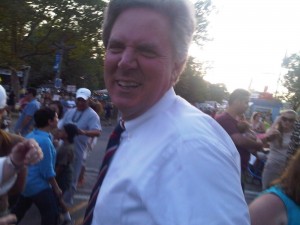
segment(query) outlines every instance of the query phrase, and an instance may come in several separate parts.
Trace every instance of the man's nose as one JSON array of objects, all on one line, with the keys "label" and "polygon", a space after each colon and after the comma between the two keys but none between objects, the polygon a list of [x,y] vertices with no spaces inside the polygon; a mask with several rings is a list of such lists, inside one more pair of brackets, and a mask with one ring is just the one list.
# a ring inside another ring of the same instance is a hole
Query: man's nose
[{"label": "man's nose", "polygon": [[135,51],[132,49],[127,48],[127,49],[124,50],[121,56],[121,58],[118,64],[118,67],[122,69],[132,69],[137,67],[137,60]]}]

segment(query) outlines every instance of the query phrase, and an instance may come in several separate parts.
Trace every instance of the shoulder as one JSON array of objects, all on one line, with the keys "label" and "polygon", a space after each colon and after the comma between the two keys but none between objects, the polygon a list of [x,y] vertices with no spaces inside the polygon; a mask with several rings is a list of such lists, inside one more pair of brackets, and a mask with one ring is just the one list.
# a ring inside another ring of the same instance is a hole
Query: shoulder
[{"label": "shoulder", "polygon": [[[154,128],[149,129],[152,134],[154,133],[160,137],[170,137],[170,140],[173,140],[171,144],[174,148],[184,149],[189,148],[193,148],[195,154],[201,152],[201,154],[210,154],[211,151],[214,155],[217,151],[219,155],[226,155],[235,157],[236,153],[236,149],[227,133],[224,130],[214,119],[207,115],[203,113],[199,110],[191,106],[188,107],[180,107],[180,109],[170,112],[161,113],[156,115],[157,119],[156,121],[151,121],[150,124],[159,124],[161,125]],[[161,130],[162,126],[166,129]],[[160,133],[163,132],[163,135]]]},{"label": "shoulder", "polygon": [[287,215],[284,203],[283,202],[278,196],[272,193],[267,193],[262,195],[257,198],[250,204],[249,209],[252,225],[272,225],[287,224]]},{"label": "shoulder", "polygon": [[33,131],[26,136],[26,139],[28,139],[32,138],[36,140],[42,149],[42,150],[47,147],[51,146],[52,144],[51,140],[48,135],[44,133],[37,130],[35,130]]},{"label": "shoulder", "polygon": [[87,114],[85,116],[86,120],[87,118],[89,122],[91,122],[95,123],[95,119],[97,121],[99,120],[99,116],[90,106],[87,110]]},{"label": "shoulder", "polygon": [[14,145],[25,140],[22,136],[10,133],[8,133],[12,143]]},{"label": "shoulder", "polygon": [[72,109],[68,109],[65,113],[63,118],[65,118],[71,115],[73,115],[76,110],[76,108],[70,108]]}]

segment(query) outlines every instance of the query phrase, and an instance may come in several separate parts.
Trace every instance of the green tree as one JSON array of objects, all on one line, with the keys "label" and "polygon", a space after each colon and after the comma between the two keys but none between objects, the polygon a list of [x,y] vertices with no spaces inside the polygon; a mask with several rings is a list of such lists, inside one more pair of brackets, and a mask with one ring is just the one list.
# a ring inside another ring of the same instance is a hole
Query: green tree
[{"label": "green tree", "polygon": [[[211,101],[216,101],[221,103],[224,98],[228,97],[228,92],[224,84],[212,84],[208,82],[204,79],[206,73],[206,69],[208,69],[204,67],[204,62],[199,62],[194,57],[190,57],[187,62],[186,67],[178,83],[176,84],[175,89],[176,93],[192,103],[198,102]],[[199,0],[195,2],[196,20],[196,28],[193,41],[199,46],[203,46],[207,41],[210,41],[207,30],[209,23],[209,16],[216,10],[214,6],[210,0]]]},{"label": "green tree", "polygon": [[283,81],[283,85],[287,90],[288,92],[282,96],[280,97],[291,104],[294,110],[298,110],[300,106],[300,53],[295,53],[288,57],[283,60],[282,66],[287,69],[287,73],[284,76]]},{"label": "green tree", "polygon": [[224,99],[228,99],[229,95],[229,91],[228,93],[226,86],[224,85],[226,84],[220,83],[216,84],[209,84],[209,93],[207,98],[211,101],[215,101],[221,104]]},{"label": "green tree", "polygon": [[184,71],[175,87],[175,92],[179,95],[184,98],[191,103],[200,102],[207,100],[208,87],[209,83],[203,79],[202,63],[196,61],[194,57],[189,57]]},{"label": "green tree", "polygon": [[[85,73],[99,74],[100,66],[93,66],[95,59],[102,55],[103,50],[99,41],[99,35],[103,18],[103,10],[107,3],[101,0],[34,0],[30,1],[16,0],[2,0],[0,4],[0,40],[2,45],[0,51],[0,66],[11,67],[14,71],[19,69],[24,65],[30,65],[32,74],[40,74],[40,77],[36,78],[39,82],[49,79],[47,77],[53,75],[53,66],[56,50],[63,49],[64,53],[63,58],[63,70],[70,71],[66,67],[74,61],[76,65],[83,64],[90,68]],[[18,89],[16,74],[12,74],[12,85],[14,89]],[[41,66],[33,62],[50,63],[52,64]],[[78,77],[79,73],[73,73],[73,78]],[[73,50],[69,48],[71,45]],[[98,68],[97,72],[94,68]]]},{"label": "green tree", "polygon": [[206,42],[210,40],[210,38],[208,36],[207,28],[209,24],[209,17],[216,9],[214,5],[212,4],[211,0],[199,0],[195,2],[196,25],[194,36],[193,38],[195,43],[200,46],[201,46]]}]

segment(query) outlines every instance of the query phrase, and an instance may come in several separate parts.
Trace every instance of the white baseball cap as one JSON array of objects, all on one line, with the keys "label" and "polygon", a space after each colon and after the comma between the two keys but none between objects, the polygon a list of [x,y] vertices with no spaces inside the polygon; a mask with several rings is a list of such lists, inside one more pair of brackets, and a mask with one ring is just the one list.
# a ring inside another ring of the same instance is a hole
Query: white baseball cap
[{"label": "white baseball cap", "polygon": [[0,85],[0,109],[2,109],[6,107],[7,98],[6,91],[3,87],[4,86]]},{"label": "white baseball cap", "polygon": [[84,100],[88,100],[89,97],[91,97],[91,91],[89,89],[85,88],[79,88],[76,93],[76,98],[83,98]]}]

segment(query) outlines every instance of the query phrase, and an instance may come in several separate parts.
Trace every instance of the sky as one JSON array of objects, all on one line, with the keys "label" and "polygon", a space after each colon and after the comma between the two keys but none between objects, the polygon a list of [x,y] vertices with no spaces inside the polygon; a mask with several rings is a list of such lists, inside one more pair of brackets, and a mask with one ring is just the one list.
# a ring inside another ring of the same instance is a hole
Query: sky
[{"label": "sky", "polygon": [[279,79],[281,79],[285,71],[281,66],[282,61],[285,56],[294,53],[300,52],[300,0],[211,0],[216,5],[218,12],[210,18],[210,25],[208,29],[209,34],[213,41],[206,43],[202,50],[193,47],[190,53],[201,60],[212,62],[212,69],[208,70],[205,79],[212,83],[224,83],[230,92],[237,88],[253,89],[262,92],[267,85],[269,93],[284,92],[284,89],[281,85],[277,85]]}]

